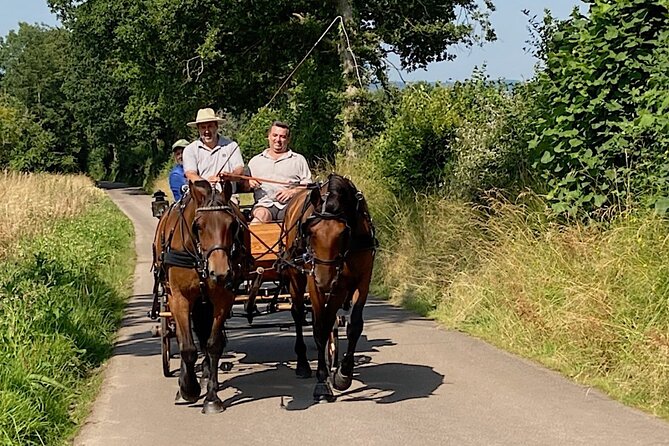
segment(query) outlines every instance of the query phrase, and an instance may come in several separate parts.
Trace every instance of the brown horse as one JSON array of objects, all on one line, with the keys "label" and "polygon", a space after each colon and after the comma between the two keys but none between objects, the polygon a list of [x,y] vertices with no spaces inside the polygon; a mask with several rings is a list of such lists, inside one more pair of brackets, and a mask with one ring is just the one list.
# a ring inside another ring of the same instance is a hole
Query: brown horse
[{"label": "brown horse", "polygon": [[[285,247],[282,257],[292,299],[292,312],[296,327],[295,351],[297,355],[296,375],[307,378],[311,376],[302,330],[305,312],[304,291],[308,287],[313,315],[313,332],[318,352],[317,383],[314,392],[315,400],[335,401],[332,386],[339,391],[348,389],[352,382],[355,348],[363,329],[363,310],[368,294],[377,242],[365,199],[350,180],[332,173],[321,187],[296,194],[288,206],[283,228],[286,234]],[[330,366],[326,362],[328,341],[337,318],[337,313],[340,308],[348,309],[352,306],[350,322],[347,328],[348,348],[340,364],[330,377]]]},{"label": "brown horse", "polygon": [[[206,392],[202,413],[218,413],[225,409],[217,394],[218,386],[218,364],[226,343],[224,323],[230,313],[235,297],[234,290],[241,279],[246,260],[245,249],[248,244],[248,233],[242,223],[243,217],[236,205],[231,200],[231,184],[227,181],[222,184],[223,191],[219,192],[206,181],[189,182],[190,193],[163,215],[159,222],[154,241],[154,265],[157,275],[167,293],[170,310],[175,321],[181,361],[177,399],[192,403],[197,401],[206,382]],[[204,356],[202,364],[202,381],[200,385],[194,372],[197,353],[191,330],[191,320]]]}]

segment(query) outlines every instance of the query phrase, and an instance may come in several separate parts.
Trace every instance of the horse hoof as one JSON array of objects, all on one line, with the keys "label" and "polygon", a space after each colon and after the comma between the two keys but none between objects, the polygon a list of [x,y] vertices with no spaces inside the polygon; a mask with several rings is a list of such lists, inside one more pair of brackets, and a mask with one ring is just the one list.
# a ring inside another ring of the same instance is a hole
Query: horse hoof
[{"label": "horse hoof", "polygon": [[312,375],[312,371],[308,363],[309,362],[301,363],[298,362],[296,370],[296,374],[298,378],[305,378],[303,379],[310,378]]},{"label": "horse hoof", "polygon": [[218,400],[220,401],[205,401],[203,405],[202,413],[205,414],[214,414],[224,412],[225,408],[222,401]]},{"label": "horse hoof", "polygon": [[346,376],[341,373],[341,368],[337,368],[336,372],[332,376],[334,388],[339,391],[344,391],[351,387],[352,381],[352,376]]},{"label": "horse hoof", "polygon": [[180,390],[178,390],[175,399],[175,404],[189,404],[194,403],[198,401],[200,395],[199,394],[195,394],[191,395],[185,394]]},{"label": "horse hoof", "polygon": [[178,390],[175,397],[175,402],[174,400],[175,405],[189,404],[190,403],[183,398],[182,399],[181,392]]},{"label": "horse hoof", "polygon": [[317,383],[316,388],[315,386],[313,397],[314,395],[314,401],[319,402],[325,401],[326,402],[335,402],[336,398],[333,393],[331,386],[327,383]]}]

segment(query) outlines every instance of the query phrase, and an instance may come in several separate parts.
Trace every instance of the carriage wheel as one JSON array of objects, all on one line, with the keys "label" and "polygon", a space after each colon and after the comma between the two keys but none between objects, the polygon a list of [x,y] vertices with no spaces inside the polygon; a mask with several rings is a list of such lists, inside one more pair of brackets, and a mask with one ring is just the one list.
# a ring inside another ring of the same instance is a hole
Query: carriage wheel
[{"label": "carriage wheel", "polygon": [[327,364],[329,371],[335,371],[339,364],[339,325],[336,321],[328,339],[326,347],[327,359]]},{"label": "carriage wheel", "polygon": [[[170,368],[171,350],[171,344],[169,323],[169,319],[166,317],[161,317],[161,327],[160,325],[161,343],[162,361],[163,375],[166,377],[171,377],[172,373]],[[168,311],[165,298],[161,301],[160,310],[162,312]]]}]

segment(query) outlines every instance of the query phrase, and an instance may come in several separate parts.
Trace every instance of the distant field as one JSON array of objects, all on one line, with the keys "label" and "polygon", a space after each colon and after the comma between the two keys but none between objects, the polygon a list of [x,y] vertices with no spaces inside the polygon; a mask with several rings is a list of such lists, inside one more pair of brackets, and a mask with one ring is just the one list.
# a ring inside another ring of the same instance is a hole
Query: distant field
[{"label": "distant field", "polygon": [[54,221],[79,215],[90,205],[104,196],[104,192],[94,187],[92,180],[83,175],[61,175],[6,172],[0,172],[0,238],[0,259],[4,259],[12,250],[12,244],[22,237],[33,236],[40,233]]}]

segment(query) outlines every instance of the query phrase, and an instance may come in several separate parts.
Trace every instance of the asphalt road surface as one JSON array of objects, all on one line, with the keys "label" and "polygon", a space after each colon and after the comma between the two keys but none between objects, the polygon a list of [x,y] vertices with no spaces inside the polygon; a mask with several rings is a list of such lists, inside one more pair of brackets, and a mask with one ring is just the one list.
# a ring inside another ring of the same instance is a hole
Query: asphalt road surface
[{"label": "asphalt road surface", "polygon": [[[463,334],[439,328],[435,323],[373,298],[365,310],[365,327],[358,348],[353,388],[338,394],[337,402],[314,404],[312,395],[315,378],[303,380],[294,377],[293,331],[274,327],[249,330],[244,322],[234,322],[226,349],[234,365],[230,372],[220,372],[220,395],[227,409],[219,415],[202,415],[201,402],[191,405],[174,405],[178,379],[162,377],[160,340],[150,333],[156,323],[145,316],[151,304],[150,250],[156,221],[151,215],[150,197],[133,188],[109,189],[109,195],[135,224],[137,259],[134,287],[112,360],[108,363],[102,390],[74,445],[255,445],[567,445],[669,445],[669,424],[616,402],[593,389],[574,384],[555,373]],[[291,315],[284,312],[256,322],[286,322]],[[305,332],[310,360],[317,357],[309,329]],[[171,363],[173,370],[179,366],[177,357]]]}]

